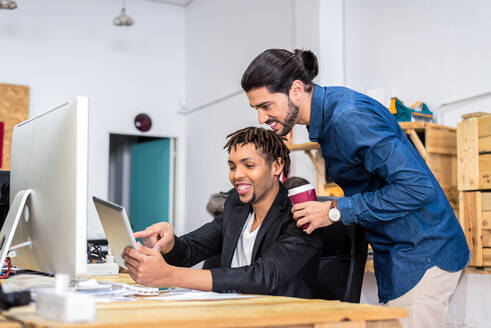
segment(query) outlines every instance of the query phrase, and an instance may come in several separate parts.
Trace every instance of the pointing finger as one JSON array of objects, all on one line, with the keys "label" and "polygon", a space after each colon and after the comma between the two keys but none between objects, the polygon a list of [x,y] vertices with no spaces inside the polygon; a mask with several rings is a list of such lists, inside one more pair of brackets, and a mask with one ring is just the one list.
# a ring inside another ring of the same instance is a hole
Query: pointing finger
[{"label": "pointing finger", "polygon": [[135,238],[144,238],[149,237],[155,234],[158,234],[158,231],[153,230],[155,229],[148,228],[142,231],[135,232],[134,235]]}]

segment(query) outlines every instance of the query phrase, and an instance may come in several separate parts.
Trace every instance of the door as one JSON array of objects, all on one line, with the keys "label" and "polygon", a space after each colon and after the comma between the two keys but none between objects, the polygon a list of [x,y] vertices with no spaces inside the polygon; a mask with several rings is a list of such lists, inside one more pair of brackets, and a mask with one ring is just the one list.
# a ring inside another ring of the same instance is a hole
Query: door
[{"label": "door", "polygon": [[140,231],[157,222],[164,221],[168,222],[171,214],[171,193],[172,171],[171,152],[172,148],[171,139],[165,138],[149,141],[147,141],[135,144],[131,146],[130,200],[130,220],[133,231]]}]

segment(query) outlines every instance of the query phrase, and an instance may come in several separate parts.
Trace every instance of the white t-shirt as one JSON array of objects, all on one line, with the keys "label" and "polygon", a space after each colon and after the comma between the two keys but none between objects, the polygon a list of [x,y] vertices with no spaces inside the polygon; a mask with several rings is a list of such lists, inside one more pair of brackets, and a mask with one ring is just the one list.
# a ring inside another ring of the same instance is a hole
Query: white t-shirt
[{"label": "white t-shirt", "polygon": [[253,231],[251,233],[251,229],[254,219],[254,212],[251,212],[248,217],[246,221],[242,230],[241,235],[238,240],[237,244],[231,264],[232,268],[244,266],[251,264],[252,253],[254,245],[255,240],[260,227],[260,225]]}]

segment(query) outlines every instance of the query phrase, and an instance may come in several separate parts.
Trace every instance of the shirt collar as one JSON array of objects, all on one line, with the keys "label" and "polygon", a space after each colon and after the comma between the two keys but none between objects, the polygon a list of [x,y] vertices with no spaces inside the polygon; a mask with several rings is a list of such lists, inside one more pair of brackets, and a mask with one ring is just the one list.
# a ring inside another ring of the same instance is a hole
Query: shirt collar
[{"label": "shirt collar", "polygon": [[324,101],[325,89],[317,84],[314,84],[314,88],[311,102],[311,106],[310,125],[307,127],[309,131],[309,139],[314,142],[318,142],[322,133],[323,118],[323,105]]}]

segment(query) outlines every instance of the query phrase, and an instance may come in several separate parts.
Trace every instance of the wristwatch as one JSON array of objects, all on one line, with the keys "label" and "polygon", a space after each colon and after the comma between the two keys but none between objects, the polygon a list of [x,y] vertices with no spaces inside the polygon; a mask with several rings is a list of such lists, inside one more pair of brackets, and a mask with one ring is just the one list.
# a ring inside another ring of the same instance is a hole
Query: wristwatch
[{"label": "wristwatch", "polygon": [[331,221],[335,222],[339,221],[341,217],[341,213],[337,207],[337,199],[335,199],[331,202],[329,212],[328,211],[328,216]]}]

